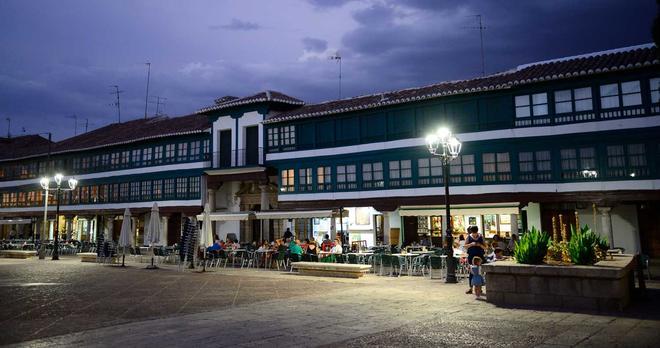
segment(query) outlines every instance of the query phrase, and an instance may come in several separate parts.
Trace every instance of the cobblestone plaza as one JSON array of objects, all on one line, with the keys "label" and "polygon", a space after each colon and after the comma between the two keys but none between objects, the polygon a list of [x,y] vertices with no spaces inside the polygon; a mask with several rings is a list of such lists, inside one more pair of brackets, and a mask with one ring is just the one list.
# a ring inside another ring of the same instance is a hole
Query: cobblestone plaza
[{"label": "cobblestone plaza", "polygon": [[306,277],[291,273],[246,269],[220,269],[205,273],[195,273],[168,266],[154,271],[144,270],[144,264],[129,263],[127,268],[79,262],[77,258],[64,256],[60,262],[0,259],[0,324],[2,328],[0,344],[32,347],[87,346],[364,346],[572,346],[654,346],[660,336],[659,284],[650,282],[647,300],[639,300],[622,313],[594,313],[560,312],[550,310],[499,308],[464,293],[466,283],[450,284],[421,277],[380,277],[369,275],[357,280]]}]

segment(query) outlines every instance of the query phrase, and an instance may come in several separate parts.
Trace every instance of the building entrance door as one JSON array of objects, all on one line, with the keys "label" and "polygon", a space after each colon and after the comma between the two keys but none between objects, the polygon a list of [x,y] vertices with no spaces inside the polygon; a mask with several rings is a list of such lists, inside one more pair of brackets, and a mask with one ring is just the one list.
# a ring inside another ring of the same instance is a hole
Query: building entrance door
[{"label": "building entrance door", "polygon": [[411,245],[414,241],[418,241],[418,222],[416,216],[404,216],[404,235],[402,247],[406,245]]},{"label": "building entrance door", "polygon": [[258,138],[258,126],[245,127],[246,137],[245,162],[245,165],[256,165],[259,163]]},{"label": "building entrance door", "polygon": [[231,167],[232,160],[231,141],[231,130],[221,130],[220,133],[219,163],[219,167]]}]

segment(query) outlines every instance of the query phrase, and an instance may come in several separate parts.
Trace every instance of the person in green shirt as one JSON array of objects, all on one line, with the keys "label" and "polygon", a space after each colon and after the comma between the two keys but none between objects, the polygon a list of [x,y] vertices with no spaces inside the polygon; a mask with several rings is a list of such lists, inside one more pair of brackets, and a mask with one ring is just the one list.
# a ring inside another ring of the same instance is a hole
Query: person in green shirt
[{"label": "person in green shirt", "polygon": [[289,245],[289,250],[291,255],[292,254],[302,255],[303,251],[299,244],[298,244],[296,240],[292,240]]}]

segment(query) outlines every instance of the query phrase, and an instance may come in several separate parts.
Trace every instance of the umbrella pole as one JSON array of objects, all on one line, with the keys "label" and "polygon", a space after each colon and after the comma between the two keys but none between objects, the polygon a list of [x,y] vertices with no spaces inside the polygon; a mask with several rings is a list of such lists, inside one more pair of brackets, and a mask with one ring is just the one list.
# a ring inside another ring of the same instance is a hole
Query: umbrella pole
[{"label": "umbrella pole", "polygon": [[203,259],[203,268],[202,272],[205,272],[206,258],[206,248],[204,248]]},{"label": "umbrella pole", "polygon": [[151,260],[151,264],[146,267],[146,269],[156,269],[159,267],[155,265],[154,264],[153,247],[150,247],[152,255]]}]

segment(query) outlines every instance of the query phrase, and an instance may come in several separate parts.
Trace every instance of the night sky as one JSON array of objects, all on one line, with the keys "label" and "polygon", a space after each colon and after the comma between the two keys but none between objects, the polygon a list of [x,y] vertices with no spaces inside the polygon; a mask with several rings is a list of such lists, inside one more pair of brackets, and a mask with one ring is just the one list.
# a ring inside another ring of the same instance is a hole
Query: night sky
[{"label": "night sky", "polygon": [[[165,97],[164,113],[171,116],[184,115],[211,104],[215,98],[226,95],[245,96],[267,89],[277,90],[312,103],[338,98],[338,63],[328,58],[338,52],[342,59],[342,96],[347,97],[481,75],[479,32],[475,15],[483,15],[486,74],[503,71],[524,63],[651,42],[651,24],[657,10],[656,0],[503,0],[499,1],[383,0],[363,1],[335,0],[117,1],[60,0],[56,1],[0,0],[0,135],[7,136],[7,117],[11,117],[11,135],[53,132],[56,141],[74,135],[74,114],[78,120],[78,133],[83,132],[87,118],[90,130],[118,121],[111,85],[120,85],[122,121],[143,117],[147,70],[145,62],[151,62],[150,95]],[[147,113],[152,117],[157,107],[152,102]]]}]

